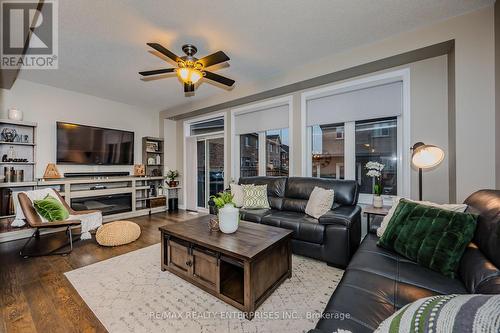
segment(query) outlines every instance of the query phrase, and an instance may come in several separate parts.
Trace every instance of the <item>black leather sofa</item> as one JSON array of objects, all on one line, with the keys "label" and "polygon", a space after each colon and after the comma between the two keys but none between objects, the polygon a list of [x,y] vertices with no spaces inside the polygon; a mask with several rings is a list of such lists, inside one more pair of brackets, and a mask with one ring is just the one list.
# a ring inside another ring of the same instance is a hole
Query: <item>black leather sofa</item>
[{"label": "black leather sofa", "polygon": [[[271,209],[250,210],[240,209],[242,220],[244,220],[293,230],[292,249],[293,253],[325,261],[327,264],[343,268],[348,264],[352,256],[358,248],[361,237],[361,209],[357,204],[359,189],[356,181],[342,180],[335,180],[306,177],[248,177],[239,179],[239,184],[267,185],[268,197]],[[334,190],[334,203],[331,210],[317,220],[304,213],[310,195],[315,186]]]},{"label": "black leather sofa", "polygon": [[465,202],[469,206],[468,210],[480,214],[473,242],[469,245],[461,260],[458,279],[451,279],[417,264],[393,252],[377,247],[376,229],[381,220],[371,226],[370,233],[366,236],[349,264],[341,281],[331,297],[321,319],[310,333],[329,333],[345,330],[355,333],[371,332],[376,329],[381,322],[403,306],[418,299],[438,294],[468,294],[472,293],[491,294],[500,294],[500,190],[481,190],[468,197]]}]

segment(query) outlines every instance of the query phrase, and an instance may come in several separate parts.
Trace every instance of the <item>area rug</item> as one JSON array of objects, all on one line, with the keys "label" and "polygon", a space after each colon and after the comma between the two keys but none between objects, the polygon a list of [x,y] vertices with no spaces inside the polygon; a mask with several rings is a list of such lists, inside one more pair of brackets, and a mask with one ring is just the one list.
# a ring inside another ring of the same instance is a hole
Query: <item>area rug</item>
[{"label": "area rug", "polygon": [[221,333],[306,332],[314,327],[343,274],[342,270],[327,266],[326,263],[294,255],[292,260],[293,266],[292,278],[287,280],[258,308],[254,318],[250,321],[243,318],[242,312],[174,275],[160,270],[160,244],[151,246],[68,272],[66,276],[92,311],[109,332],[154,332]]}]

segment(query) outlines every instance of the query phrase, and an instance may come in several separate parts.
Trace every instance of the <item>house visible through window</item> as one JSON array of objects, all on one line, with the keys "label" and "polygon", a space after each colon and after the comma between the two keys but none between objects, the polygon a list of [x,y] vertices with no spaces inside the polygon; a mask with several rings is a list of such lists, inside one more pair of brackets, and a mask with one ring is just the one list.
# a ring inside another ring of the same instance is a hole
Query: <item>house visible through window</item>
[{"label": "house visible through window", "polygon": [[289,144],[288,129],[281,129],[279,130],[274,130],[266,131],[265,135],[266,135],[267,146],[268,148],[266,154],[266,176],[289,176]]}]

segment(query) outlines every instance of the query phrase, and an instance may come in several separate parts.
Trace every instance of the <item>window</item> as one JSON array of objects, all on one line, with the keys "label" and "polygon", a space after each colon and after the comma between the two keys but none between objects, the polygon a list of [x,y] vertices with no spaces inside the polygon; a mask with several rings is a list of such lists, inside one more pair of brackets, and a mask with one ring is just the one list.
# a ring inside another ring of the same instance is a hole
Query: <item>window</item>
[{"label": "window", "polygon": [[289,142],[288,129],[280,129],[278,130],[270,130],[265,132],[268,150],[266,152],[266,176],[289,176]]},{"label": "window", "polygon": [[312,126],[312,147],[311,151],[312,167],[311,171],[313,177],[344,179],[344,128],[343,124],[332,124],[330,125],[320,125]]},{"label": "window", "polygon": [[382,184],[383,194],[388,195],[397,195],[397,118],[394,117],[375,121],[358,121],[355,126],[356,158],[356,179],[360,186],[360,193],[373,193],[373,178],[366,176],[365,166],[368,161],[375,161],[381,163],[385,166],[382,172],[381,180]]},{"label": "window", "polygon": [[220,118],[212,119],[191,124],[190,127],[190,135],[195,136],[193,135],[209,134],[219,132],[223,132],[224,130],[224,118]]},{"label": "window", "polygon": [[240,135],[240,177],[246,177],[257,176],[259,172],[258,161],[259,163],[259,133],[251,133],[247,134]]}]

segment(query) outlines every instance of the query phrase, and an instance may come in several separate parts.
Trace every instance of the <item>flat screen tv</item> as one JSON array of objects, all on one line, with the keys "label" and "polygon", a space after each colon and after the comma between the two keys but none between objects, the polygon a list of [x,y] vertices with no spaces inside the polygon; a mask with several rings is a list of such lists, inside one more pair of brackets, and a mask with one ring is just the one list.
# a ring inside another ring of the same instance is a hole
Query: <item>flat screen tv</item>
[{"label": "flat screen tv", "polygon": [[57,122],[57,164],[64,164],[101,165],[132,165],[134,162],[134,132],[104,128],[61,122]]}]

